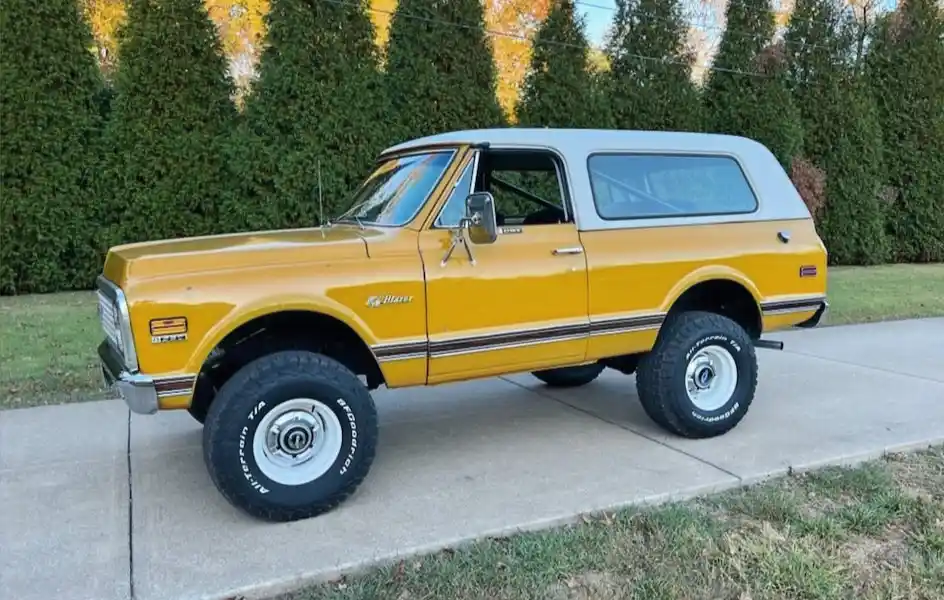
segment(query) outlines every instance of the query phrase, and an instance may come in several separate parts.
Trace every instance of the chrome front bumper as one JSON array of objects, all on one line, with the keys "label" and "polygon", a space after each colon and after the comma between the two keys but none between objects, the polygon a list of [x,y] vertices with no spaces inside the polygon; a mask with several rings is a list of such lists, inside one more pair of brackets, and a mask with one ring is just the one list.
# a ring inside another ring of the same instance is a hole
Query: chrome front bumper
[{"label": "chrome front bumper", "polygon": [[159,407],[157,392],[153,378],[145,375],[129,373],[124,367],[121,359],[107,341],[103,341],[98,348],[103,377],[107,385],[116,389],[131,411],[140,414],[153,414],[157,412]]}]

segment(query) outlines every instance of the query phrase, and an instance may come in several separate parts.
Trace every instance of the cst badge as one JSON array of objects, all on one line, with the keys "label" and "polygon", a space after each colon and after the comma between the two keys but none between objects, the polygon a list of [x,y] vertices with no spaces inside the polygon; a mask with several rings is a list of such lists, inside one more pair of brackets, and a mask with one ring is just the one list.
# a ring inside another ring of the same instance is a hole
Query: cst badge
[{"label": "cst badge", "polygon": [[173,317],[171,318],[152,319],[149,323],[152,344],[159,344],[187,340],[188,324],[186,317]]},{"label": "cst badge", "polygon": [[414,297],[410,296],[383,295],[371,296],[367,299],[366,305],[371,308],[375,308],[390,304],[403,304],[410,303]]}]

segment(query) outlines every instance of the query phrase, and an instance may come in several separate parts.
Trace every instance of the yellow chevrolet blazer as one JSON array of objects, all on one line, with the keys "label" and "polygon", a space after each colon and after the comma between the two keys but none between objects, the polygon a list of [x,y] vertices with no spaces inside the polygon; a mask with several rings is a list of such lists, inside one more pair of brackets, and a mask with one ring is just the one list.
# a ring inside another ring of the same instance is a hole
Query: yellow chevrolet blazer
[{"label": "yellow chevrolet blazer", "polygon": [[734,427],[748,412],[757,382],[755,347],[783,347],[761,336],[780,329],[816,326],[826,309],[827,254],[806,206],[769,149],[747,138],[702,133],[511,128],[451,132],[402,143],[384,151],[342,215],[319,227],[137,243],[110,248],[98,283],[99,311],[105,338],[99,349],[104,376],[137,414],[184,408],[203,425],[204,458],[212,480],[228,501],[255,517],[281,521],[310,517],[334,508],[356,490],[371,468],[378,436],[377,413],[369,390],[440,384],[528,371],[549,387],[590,384],[606,367],[634,376],[640,402],[653,421],[671,433],[692,438],[714,437]]}]

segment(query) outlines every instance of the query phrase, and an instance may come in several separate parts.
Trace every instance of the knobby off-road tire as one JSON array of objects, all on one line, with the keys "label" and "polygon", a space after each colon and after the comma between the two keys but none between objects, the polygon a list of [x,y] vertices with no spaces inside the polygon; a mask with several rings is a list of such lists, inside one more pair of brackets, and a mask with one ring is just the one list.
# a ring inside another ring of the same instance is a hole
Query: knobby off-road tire
[{"label": "knobby off-road tire", "polygon": [[[637,389],[643,409],[655,423],[671,433],[688,438],[708,438],[726,433],[743,419],[752,403],[756,388],[758,369],[754,347],[749,335],[732,319],[713,313],[694,311],[681,314],[666,322],[652,350],[641,359],[637,371]],[[690,395],[690,386],[695,393]]]},{"label": "knobby off-road tire", "polygon": [[576,387],[588,384],[594,380],[601,374],[605,367],[597,362],[590,364],[558,368],[532,372],[532,375],[551,387]]},{"label": "knobby off-road tire", "polygon": [[[304,351],[281,351],[258,358],[241,369],[221,388],[207,414],[203,439],[204,459],[212,481],[232,504],[255,517],[271,521],[290,521],[312,517],[333,509],[353,493],[365,478],[374,459],[378,433],[376,408],[368,391],[356,375],[338,362],[326,356]],[[307,447],[309,452],[297,454]]]}]

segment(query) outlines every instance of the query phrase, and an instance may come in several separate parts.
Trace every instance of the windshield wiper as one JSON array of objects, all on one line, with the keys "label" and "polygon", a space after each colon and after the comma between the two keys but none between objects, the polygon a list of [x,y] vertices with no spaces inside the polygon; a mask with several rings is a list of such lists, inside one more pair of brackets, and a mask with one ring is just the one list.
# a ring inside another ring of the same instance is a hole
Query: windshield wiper
[{"label": "windshield wiper", "polygon": [[335,222],[346,222],[344,221],[350,222],[352,219],[359,226],[361,230],[365,230],[366,228],[360,219],[356,215],[352,215],[348,217],[343,216],[338,218]]}]

